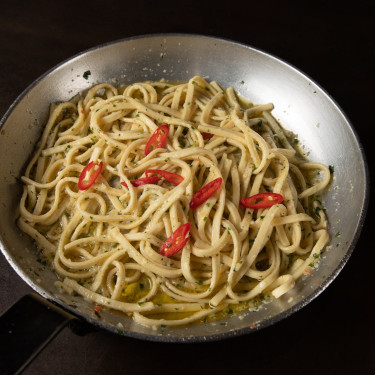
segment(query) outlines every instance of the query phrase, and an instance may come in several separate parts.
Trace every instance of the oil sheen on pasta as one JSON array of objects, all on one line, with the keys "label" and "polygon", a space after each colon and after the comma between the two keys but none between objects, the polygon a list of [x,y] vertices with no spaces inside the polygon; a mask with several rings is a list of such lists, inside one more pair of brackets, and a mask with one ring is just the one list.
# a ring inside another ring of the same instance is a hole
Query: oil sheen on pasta
[{"label": "oil sheen on pasta", "polygon": [[[36,241],[44,259],[49,261],[59,278],[55,285],[68,293],[78,293],[98,306],[127,314],[140,324],[153,327],[186,325],[228,315],[257,305],[266,298],[278,298],[288,292],[303,274],[310,273],[329,239],[326,216],[319,197],[331,180],[329,169],[324,165],[308,161],[299,150],[298,142],[292,134],[281,127],[271,114],[273,107],[271,103],[256,105],[241,99],[232,88],[224,89],[216,82],[209,82],[197,76],[184,83],[150,82],[135,83],[118,89],[107,83],[100,84],[73,101],[51,105],[50,115],[39,144],[22,178],[24,189],[20,204],[19,227]],[[161,245],[178,227],[187,222],[191,223],[190,240],[182,250],[168,258],[159,254]],[[240,205],[240,200],[261,192],[273,192],[283,195],[283,202],[264,209],[246,209]],[[142,178],[147,169],[165,170],[183,176],[183,181],[178,186],[164,180],[136,187],[131,184],[132,180]],[[224,179],[220,189],[198,208],[192,211],[188,205],[195,192],[217,177]],[[92,161],[104,166],[93,186],[85,190],[78,190],[78,181],[84,167]],[[170,128],[165,148],[155,148],[145,157],[145,145],[158,127],[165,123]]]}]

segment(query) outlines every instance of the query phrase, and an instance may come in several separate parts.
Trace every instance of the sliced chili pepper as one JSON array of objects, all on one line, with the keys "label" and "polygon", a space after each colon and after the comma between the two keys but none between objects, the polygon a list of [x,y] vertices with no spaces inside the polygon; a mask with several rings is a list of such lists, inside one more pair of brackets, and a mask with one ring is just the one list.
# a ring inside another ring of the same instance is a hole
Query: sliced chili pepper
[{"label": "sliced chili pepper", "polygon": [[[160,178],[156,176],[147,176],[145,177],[130,181],[133,186],[137,187],[142,185],[151,184],[152,184],[160,180]],[[126,182],[121,182],[121,186],[122,185],[127,188],[128,188]]]},{"label": "sliced chili pepper", "polygon": [[186,244],[190,238],[190,234],[188,235],[191,225],[190,221],[187,223],[182,225],[174,231],[170,237],[164,242],[159,251],[159,255],[160,254],[164,256],[169,257],[181,250]]},{"label": "sliced chili pepper", "polygon": [[195,209],[205,202],[205,201],[209,198],[220,188],[222,182],[222,178],[220,177],[219,177],[205,185],[199,190],[195,193],[191,200],[189,205],[191,209]]},{"label": "sliced chili pepper", "polygon": [[147,156],[154,149],[159,148],[163,148],[166,144],[169,131],[169,126],[165,124],[160,126],[156,130],[152,135],[148,141],[145,148],[145,155]]},{"label": "sliced chili pepper", "polygon": [[180,175],[163,170],[156,170],[150,169],[145,171],[146,176],[148,176],[151,174],[157,174],[161,176],[166,180],[176,185],[180,184],[184,179],[181,175]]},{"label": "sliced chili pepper", "polygon": [[204,140],[207,140],[213,137],[215,135],[210,133],[205,132],[201,132],[201,134]]},{"label": "sliced chili pepper", "polygon": [[[93,185],[95,181],[99,175],[101,171],[103,166],[103,162],[100,162],[100,164],[96,163],[97,162],[92,161],[83,169],[81,173],[79,178],[78,185],[79,190],[86,190]],[[85,179],[87,174],[90,174],[88,180],[86,181]],[[98,167],[95,169],[96,165]]]},{"label": "sliced chili pepper", "polygon": [[281,203],[284,199],[282,195],[276,193],[272,193],[266,192],[268,193],[261,193],[251,196],[247,198],[242,198],[240,202],[240,204],[246,208],[258,209],[261,208],[268,208],[276,204],[277,204]]}]

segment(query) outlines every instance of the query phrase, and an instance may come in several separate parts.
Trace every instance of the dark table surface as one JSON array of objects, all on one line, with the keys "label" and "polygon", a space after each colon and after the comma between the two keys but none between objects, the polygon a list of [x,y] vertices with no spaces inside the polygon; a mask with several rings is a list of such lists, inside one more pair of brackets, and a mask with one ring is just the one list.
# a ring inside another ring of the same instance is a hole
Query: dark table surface
[{"label": "dark table surface", "polygon": [[[235,40],[271,53],[294,65],[316,81],[337,101],[352,123],[364,147],[370,168],[374,153],[370,133],[374,127],[374,65],[375,7],[373,1],[339,2],[317,0],[313,2],[291,1],[234,1],[230,2],[196,1],[61,1],[57,2],[2,0],[0,4],[0,116],[32,81],[60,62],[82,51],[106,42],[142,34],[170,32],[204,34]],[[374,224],[372,215],[373,205],[371,201],[361,237],[347,265],[327,290],[302,310],[275,325],[249,335],[222,341],[203,344],[164,344],[141,341],[119,336],[103,331],[96,331],[81,338],[66,327],[31,364],[23,374],[133,374],[172,372],[183,373],[326,374],[375,374],[374,312],[373,307],[374,244],[369,233]],[[31,290],[0,255],[0,312]]]}]

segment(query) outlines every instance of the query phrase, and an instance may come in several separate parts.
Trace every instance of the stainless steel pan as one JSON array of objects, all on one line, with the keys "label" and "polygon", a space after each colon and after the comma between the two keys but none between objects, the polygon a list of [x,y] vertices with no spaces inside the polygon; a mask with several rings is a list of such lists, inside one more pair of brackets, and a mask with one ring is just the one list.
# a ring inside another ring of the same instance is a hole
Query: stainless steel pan
[{"label": "stainless steel pan", "polygon": [[[118,41],[89,50],[57,66],[37,80],[21,94],[2,119],[0,125],[0,195],[1,199],[0,232],[1,250],[8,261],[15,270],[39,295],[87,321],[110,331],[147,340],[174,342],[194,342],[220,339],[248,333],[270,325],[296,312],[320,294],[335,278],[348,260],[358,238],[364,219],[368,197],[367,170],[363,152],[356,135],[348,120],[338,106],[326,92],[308,77],[290,65],[264,52],[231,41],[196,35],[170,34],[143,36]],[[233,316],[220,323],[164,330],[154,330],[144,327],[110,312],[103,312],[101,320],[95,315],[91,304],[81,298],[60,293],[54,286],[56,277],[52,271],[43,267],[38,263],[33,242],[26,236],[22,235],[15,225],[21,188],[18,178],[31,154],[46,119],[50,103],[65,100],[99,82],[108,82],[119,84],[137,81],[165,79],[175,81],[187,80],[194,75],[200,75],[210,80],[216,80],[224,87],[232,86],[243,96],[257,103],[273,102],[275,106],[274,114],[284,126],[296,133],[308,152],[312,160],[335,166],[334,179],[330,189],[324,200],[330,223],[331,243],[318,267],[311,276],[299,280],[295,288],[283,297],[256,312],[250,312],[241,317]],[[85,78],[83,73],[89,70],[92,74]]]}]

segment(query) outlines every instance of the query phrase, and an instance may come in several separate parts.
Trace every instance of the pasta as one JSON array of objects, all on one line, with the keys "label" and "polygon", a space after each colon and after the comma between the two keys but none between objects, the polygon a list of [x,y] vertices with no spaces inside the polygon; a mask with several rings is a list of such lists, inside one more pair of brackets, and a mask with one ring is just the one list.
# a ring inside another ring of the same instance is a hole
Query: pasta
[{"label": "pasta", "polygon": [[92,302],[96,312],[108,308],[123,312],[141,324],[154,327],[186,325],[219,315],[250,308],[260,298],[278,298],[293,288],[297,279],[312,270],[329,239],[327,219],[319,197],[330,182],[330,171],[325,165],[308,161],[304,156],[294,135],[281,127],[271,114],[273,104],[257,105],[244,100],[232,88],[222,89],[219,84],[197,76],[184,83],[142,82],[118,88],[106,83],[94,86],[86,94],[71,101],[52,105],[48,121],[36,150],[22,178],[24,184],[20,207],[19,227],[36,241],[43,258],[49,261],[59,278],[56,285],[69,293],[77,293]]}]

